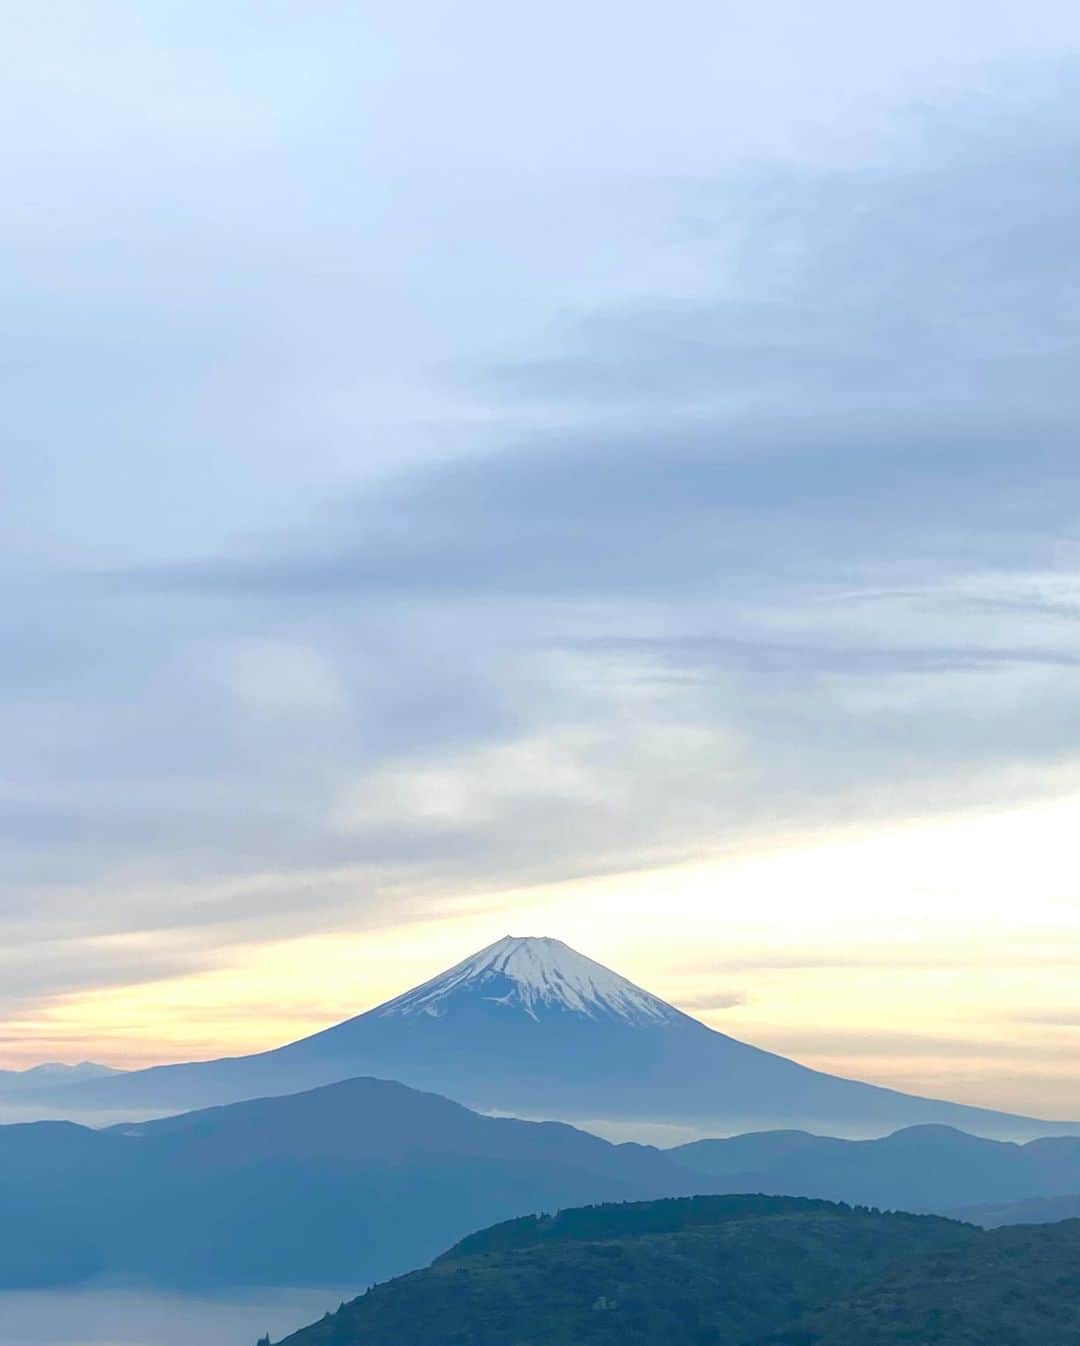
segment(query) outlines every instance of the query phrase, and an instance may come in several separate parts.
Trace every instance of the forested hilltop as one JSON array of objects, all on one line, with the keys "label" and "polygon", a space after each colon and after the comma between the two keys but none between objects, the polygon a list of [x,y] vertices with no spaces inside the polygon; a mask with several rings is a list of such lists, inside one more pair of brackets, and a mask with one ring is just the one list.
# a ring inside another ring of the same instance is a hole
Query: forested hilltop
[{"label": "forested hilltop", "polygon": [[1080,1221],[989,1231],[935,1217],[890,1213],[809,1200],[746,1196],[694,1198],[593,1207],[508,1222],[469,1237],[425,1269],[384,1284],[286,1340],[288,1346],[885,1346],[892,1343],[929,1346],[1075,1346],[1080,1339]]}]

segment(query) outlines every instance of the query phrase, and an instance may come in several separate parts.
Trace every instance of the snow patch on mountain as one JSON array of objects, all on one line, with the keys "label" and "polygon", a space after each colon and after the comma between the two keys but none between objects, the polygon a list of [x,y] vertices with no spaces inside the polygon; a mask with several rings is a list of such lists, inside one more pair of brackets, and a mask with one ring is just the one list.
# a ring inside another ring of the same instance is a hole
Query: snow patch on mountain
[{"label": "snow patch on mountain", "polygon": [[584,956],[555,938],[507,936],[433,979],[395,999],[374,1012],[379,1016],[426,1014],[442,1018],[461,997],[474,997],[520,1009],[536,1020],[544,1010],[567,1011],[595,1019],[614,1018],[633,1024],[668,1025],[682,1017],[673,1007],[600,964]]}]

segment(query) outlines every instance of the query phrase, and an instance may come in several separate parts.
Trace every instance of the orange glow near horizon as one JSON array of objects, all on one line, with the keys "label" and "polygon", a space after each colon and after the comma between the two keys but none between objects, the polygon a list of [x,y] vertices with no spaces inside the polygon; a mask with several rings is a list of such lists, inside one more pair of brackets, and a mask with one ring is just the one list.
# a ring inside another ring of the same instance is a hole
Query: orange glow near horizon
[{"label": "orange glow near horizon", "polygon": [[1080,905],[1065,884],[1078,801],[1072,797],[1032,808],[811,839],[695,864],[459,899],[451,915],[363,933],[336,932],[232,947],[206,969],[183,976],[56,997],[4,1025],[3,1065],[19,1067],[47,1059],[97,1059],[124,1067],[249,1052],[286,1042],[373,1007],[507,933],[555,935],[723,1031],[823,1069],[913,1091],[1027,1113],[1080,1117],[1080,1090],[1075,1083],[1080,1034],[1075,971],[1080,949]]}]

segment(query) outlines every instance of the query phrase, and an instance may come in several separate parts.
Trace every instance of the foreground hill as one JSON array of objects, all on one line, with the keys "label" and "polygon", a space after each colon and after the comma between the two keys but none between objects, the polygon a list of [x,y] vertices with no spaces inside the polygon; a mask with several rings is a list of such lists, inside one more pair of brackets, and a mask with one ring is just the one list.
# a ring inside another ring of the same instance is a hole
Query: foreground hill
[{"label": "foreground hill", "polygon": [[246,1057],[152,1068],[111,1079],[39,1091],[34,1101],[51,1113],[75,1118],[111,1109],[128,1115],[188,1109],[260,1096],[287,1094],[355,1076],[374,1075],[454,1097],[482,1111],[619,1126],[622,1134],[668,1122],[710,1135],[792,1126],[831,1135],[882,1135],[908,1125],[940,1122],[980,1135],[1018,1139],[1080,1130],[1071,1124],[1046,1122],[917,1097],[824,1074],[721,1034],[556,940],[505,938],[410,992],[332,1028],[278,1049]]},{"label": "foreground hill", "polygon": [[[978,1138],[941,1125],[907,1128],[880,1139],[853,1141],[789,1131],[758,1133],[718,1140],[702,1140],[666,1152],[699,1174],[715,1190],[796,1195],[878,1207],[952,1214],[963,1206],[1014,1203],[1032,1198],[1065,1197],[1080,1191],[1080,1137],[1039,1138],[1023,1145]],[[1080,1214],[1066,1207],[1065,1214]]]},{"label": "foreground hill", "polygon": [[783,1198],[703,1197],[564,1212],[553,1218],[520,1220],[473,1235],[421,1271],[380,1286],[287,1340],[287,1346],[590,1346],[882,1346],[899,1342],[934,1346],[1073,1346],[1080,1337],[1080,1223],[990,1233],[950,1221]]},{"label": "foreground hill", "polygon": [[379,1080],[359,1079],[294,1096],[255,1101],[100,1132],[61,1122],[0,1127],[0,1287],[71,1284],[95,1275],[173,1285],[265,1283],[362,1283],[419,1265],[476,1225],[528,1211],[594,1200],[616,1200],[689,1192],[702,1182],[659,1151],[633,1145],[616,1146],[565,1125],[483,1117],[440,1097]]}]

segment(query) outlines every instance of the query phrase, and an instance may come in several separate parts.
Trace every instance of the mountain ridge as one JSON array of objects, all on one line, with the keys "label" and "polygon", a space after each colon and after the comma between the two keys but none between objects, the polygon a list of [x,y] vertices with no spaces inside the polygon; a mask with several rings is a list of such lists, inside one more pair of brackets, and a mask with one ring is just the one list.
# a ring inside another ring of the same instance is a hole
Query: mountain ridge
[{"label": "mountain ridge", "polygon": [[930,1212],[985,1222],[967,1207],[997,1205],[1046,1198],[1058,1199],[1080,1190],[1080,1137],[1035,1138],[1024,1144],[976,1137],[950,1127],[919,1124],[876,1139],[854,1140],[793,1132],[754,1133],[727,1139],[702,1140],[669,1149],[666,1153],[708,1181],[734,1191],[796,1196],[918,1212]]},{"label": "mountain ridge", "polygon": [[124,1074],[123,1070],[92,1061],[83,1061],[73,1064],[58,1062],[44,1062],[37,1065],[16,1070],[0,1069],[0,1102],[20,1104],[23,1100],[32,1100],[34,1095],[41,1091],[115,1077]]},{"label": "mountain ridge", "polygon": [[630,1144],[618,1146],[562,1123],[485,1117],[445,1098],[389,1081],[360,1078],[289,1096],[250,1100],[176,1116],[96,1130],[63,1121],[0,1126],[0,1288],[43,1288],[77,1284],[96,1277],[176,1288],[222,1285],[358,1283],[404,1272],[489,1220],[593,1200],[621,1200],[694,1191],[704,1181],[658,1150]]},{"label": "mountain ridge", "polygon": [[358,1078],[287,1096],[256,1099],[97,1130],[62,1121],[0,1126],[0,1287],[69,1286],[99,1275],[177,1288],[235,1284],[345,1284],[401,1274],[494,1220],[600,1202],[726,1193],[736,1202],[836,1202],[949,1215],[965,1204],[1065,1197],[1080,1185],[1080,1138],[1042,1139],[1023,1146],[979,1139],[938,1126],[910,1128],[879,1141],[846,1141],[800,1133],[758,1134],[664,1150],[632,1143],[616,1145],[564,1123],[484,1116],[452,1100],[392,1081]]}]

